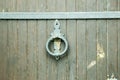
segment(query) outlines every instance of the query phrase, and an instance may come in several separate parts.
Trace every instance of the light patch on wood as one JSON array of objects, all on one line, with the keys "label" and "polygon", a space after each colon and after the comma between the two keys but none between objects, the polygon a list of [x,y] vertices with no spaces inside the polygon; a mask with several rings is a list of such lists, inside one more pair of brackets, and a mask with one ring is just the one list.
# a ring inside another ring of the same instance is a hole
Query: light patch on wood
[{"label": "light patch on wood", "polygon": [[91,61],[91,62],[87,67],[87,69],[89,69],[93,67],[95,65],[97,65],[95,64],[105,57],[105,53],[102,46],[101,47],[99,43],[97,43],[97,61],[96,63],[96,60]]},{"label": "light patch on wood", "polygon": [[101,47],[99,43],[97,43],[97,59],[98,61],[103,58],[105,57],[105,53],[102,46]]}]

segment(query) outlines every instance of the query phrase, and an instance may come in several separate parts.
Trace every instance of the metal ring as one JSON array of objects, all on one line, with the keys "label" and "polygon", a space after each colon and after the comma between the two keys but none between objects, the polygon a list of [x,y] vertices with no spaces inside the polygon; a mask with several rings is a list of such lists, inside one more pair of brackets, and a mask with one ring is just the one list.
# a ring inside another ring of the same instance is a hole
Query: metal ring
[{"label": "metal ring", "polygon": [[[47,40],[46,47],[47,52],[51,55],[55,57],[58,57],[65,54],[68,48],[68,44],[67,40],[63,37],[58,36],[56,37],[51,37]],[[50,42],[55,39],[58,38],[59,38],[64,41],[65,45],[65,47],[63,51],[59,53],[54,53],[50,51],[49,46]]]}]

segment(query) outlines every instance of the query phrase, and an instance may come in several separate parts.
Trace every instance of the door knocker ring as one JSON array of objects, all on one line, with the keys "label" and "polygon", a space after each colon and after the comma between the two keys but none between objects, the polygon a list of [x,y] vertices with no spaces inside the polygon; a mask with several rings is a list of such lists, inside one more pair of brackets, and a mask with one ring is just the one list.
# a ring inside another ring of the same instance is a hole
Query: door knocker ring
[{"label": "door knocker ring", "polygon": [[[50,39],[49,37],[46,43],[46,49],[49,55],[50,55],[56,58],[57,61],[61,56],[65,55],[66,52],[68,48],[68,43],[66,39],[64,37],[64,33],[63,35],[60,31],[60,24],[58,20],[56,20],[54,24],[54,30],[51,34]],[[64,47],[63,48],[63,46],[64,46]],[[51,48],[52,47],[54,48]],[[61,49],[61,47],[62,47],[62,48]]]}]

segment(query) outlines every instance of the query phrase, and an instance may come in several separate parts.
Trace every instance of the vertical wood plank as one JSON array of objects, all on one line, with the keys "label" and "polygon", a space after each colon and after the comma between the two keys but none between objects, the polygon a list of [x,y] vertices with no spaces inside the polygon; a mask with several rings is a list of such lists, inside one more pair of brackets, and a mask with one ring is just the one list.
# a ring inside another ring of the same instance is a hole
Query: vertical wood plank
[{"label": "vertical wood plank", "polygon": [[9,45],[8,51],[9,49],[8,56],[8,64],[7,62],[8,66],[7,64],[8,72],[8,76],[9,80],[17,79],[17,75],[16,77],[17,73],[16,75],[17,72],[18,58],[17,54],[18,56],[17,49],[18,51],[18,47],[17,44],[18,46],[17,42],[18,44],[17,39],[17,29],[16,24],[17,26],[16,21],[9,21],[8,24],[8,35],[9,33],[8,38],[8,47]]},{"label": "vertical wood plank", "polygon": [[[37,25],[36,20],[31,20],[27,21],[27,53],[26,51],[27,57],[27,73],[26,71],[27,75],[27,80],[36,80],[37,78],[37,52],[36,45],[37,47],[36,37],[37,32],[36,34],[36,32],[37,28],[36,30],[37,26],[36,28]],[[31,12],[35,12],[37,7],[36,2],[38,1],[36,0],[32,1],[34,0],[30,0],[26,2],[26,11]]]},{"label": "vertical wood plank", "polygon": [[37,64],[36,60],[37,62],[36,57],[36,22],[31,20],[31,21],[28,22],[28,27],[27,25],[28,29],[27,27],[28,32],[28,36],[27,39],[28,37],[27,44],[27,80],[34,80],[35,79],[36,80],[37,76],[36,78],[37,72],[36,73],[37,69]]},{"label": "vertical wood plank", "polygon": [[[97,27],[96,25],[97,29],[97,80],[103,80],[107,79],[107,29],[106,20],[97,20]],[[103,0],[97,0],[97,11],[106,11],[107,10],[107,6],[106,5],[107,1]]]},{"label": "vertical wood plank", "polygon": [[36,3],[36,7],[37,5],[36,10],[38,12],[45,12],[46,10],[47,5],[45,4],[47,4],[47,0],[37,0]]},{"label": "vertical wood plank", "polygon": [[[76,46],[77,50],[76,48],[77,52],[77,80],[86,80],[87,78],[86,74],[87,76],[86,71],[87,73],[87,66],[86,62],[87,64],[86,59],[86,20],[77,20],[77,35],[76,33],[77,37],[77,48]],[[77,0],[76,3],[76,7],[77,11],[86,11],[86,0]]]},{"label": "vertical wood plank", "polygon": [[[1,76],[0,74],[0,80],[6,80],[7,78],[6,74],[7,76],[7,22],[6,24],[7,20],[2,21],[4,20],[0,20],[0,72]],[[0,11],[4,11],[6,4],[5,5],[5,0],[1,0],[3,1],[0,1]]]},{"label": "vertical wood plank", "polygon": [[46,21],[38,21],[38,22],[37,26],[38,24],[37,29],[37,79],[40,80],[46,80],[47,69],[45,68],[47,68],[46,59],[46,53],[45,49],[46,39]]},{"label": "vertical wood plank", "polygon": [[16,9],[17,7],[16,11],[19,12],[26,12],[27,11],[26,8],[27,1],[23,0],[17,0],[16,5],[17,3]]},{"label": "vertical wood plank", "polygon": [[[18,36],[17,31],[17,26],[16,28],[17,24],[17,21],[13,20],[12,21],[8,21],[8,52],[7,57],[8,55],[7,60],[7,66],[8,80],[13,80],[17,79],[17,72],[18,58],[18,43],[17,38],[18,40],[17,34]],[[15,12],[16,10],[16,0],[11,0],[9,4],[8,2],[10,1],[6,0],[6,4],[8,5],[6,5],[8,9],[8,12]]]},{"label": "vertical wood plank", "polygon": [[[69,44],[68,55],[68,80],[76,80],[76,76],[77,78],[76,73],[76,20],[68,20],[67,23],[67,35],[68,41],[70,45]],[[66,5],[66,10],[72,12],[72,11],[76,11],[75,7],[76,9],[76,5],[75,0],[70,0],[72,1],[68,0],[67,0]]]},{"label": "vertical wood plank", "polygon": [[87,45],[87,80],[96,80],[96,26],[95,21],[88,21],[87,24],[87,35],[86,33],[87,37],[87,41],[86,39]]},{"label": "vertical wood plank", "polygon": [[[68,73],[67,72],[68,60],[67,56],[65,56],[57,62],[58,73],[57,74],[57,80],[66,80],[67,79],[67,75]],[[56,11],[59,12],[59,11],[62,12],[66,11],[66,0],[60,1],[62,0],[56,0]],[[59,20],[60,24],[60,27],[61,33],[65,34],[64,38],[65,37],[66,38],[67,37],[66,32],[66,20]],[[61,7],[61,5],[62,5],[62,6]],[[67,54],[67,53],[66,52],[66,54]]]},{"label": "vertical wood plank", "polygon": [[[70,45],[68,51],[68,70],[69,68],[68,73],[68,80],[75,80],[76,78],[76,66],[77,68],[76,63],[76,21],[74,20],[68,20],[67,23],[67,35],[68,41]],[[73,27],[74,25],[74,29]]]},{"label": "vertical wood plank", "polygon": [[[112,72],[116,77],[117,75],[117,69],[118,71],[117,64],[117,54],[118,56],[117,51],[117,45],[118,47],[117,38],[117,20],[108,20],[107,23],[107,31],[108,29],[107,34],[108,34],[107,37],[108,38],[107,43],[107,74],[111,76]],[[118,0],[114,0],[113,2],[113,0],[109,0],[107,3],[107,10],[110,11],[116,11],[118,7],[118,3],[117,5]]]},{"label": "vertical wood plank", "polygon": [[[107,27],[108,26],[107,30],[108,28],[108,46],[107,46],[108,48],[107,61],[108,68],[107,66],[108,70],[108,75],[111,75],[112,73],[116,74],[117,72],[117,57],[116,59],[117,55],[117,24],[115,19],[114,21],[112,20],[113,21],[110,20],[106,22],[108,23]],[[114,27],[113,28],[113,26],[114,26]]]},{"label": "vertical wood plank", "polygon": [[4,2],[8,5],[6,5],[6,9],[5,12],[7,10],[9,12],[13,12],[17,11],[16,7],[17,9],[17,0],[6,0],[6,2]]},{"label": "vertical wood plank", "polygon": [[6,80],[7,79],[7,75],[6,77],[7,74],[7,70],[6,72],[7,68],[7,26],[6,22],[8,21],[4,20],[6,21],[1,21],[0,19],[0,72],[1,76],[0,74],[0,80]]},{"label": "vertical wood plank", "polygon": [[119,77],[116,78],[120,79],[120,44],[119,46],[120,42],[120,21],[118,19],[118,72],[117,76]]},{"label": "vertical wood plank", "polygon": [[[58,70],[57,66],[57,62],[54,57],[51,57],[51,56],[47,54],[47,80],[57,80],[57,70]],[[54,28],[53,24],[54,22],[54,20],[50,20],[52,21],[48,21],[47,24],[47,32],[48,36],[47,34],[47,40],[50,36],[50,33],[53,32]],[[52,76],[54,77],[51,77]]]},{"label": "vertical wood plank", "polygon": [[[87,30],[86,34],[87,38],[86,40],[87,46],[87,51],[86,49],[87,53],[87,80],[96,80],[96,68],[97,70],[96,65],[96,47],[97,49],[96,44],[96,29],[97,31],[96,24],[96,20],[87,20],[87,25],[86,32]],[[87,0],[87,4],[86,2],[87,6],[86,7],[87,11],[96,11],[96,6],[97,8],[96,3],[97,3],[96,0],[92,0],[91,2],[91,0]]]},{"label": "vertical wood plank", "polygon": [[[46,65],[47,61],[46,58],[47,60],[46,56],[47,54],[46,53],[45,46],[46,42],[46,38],[47,32],[46,31],[47,27],[46,20],[38,20],[37,23],[37,36],[36,34],[37,38],[37,80],[47,80],[47,63]],[[37,6],[37,10],[38,12],[42,12],[46,11],[46,3],[47,5],[46,0],[36,0],[38,1]]]},{"label": "vertical wood plank", "polygon": [[[58,73],[57,69],[58,70],[57,66],[57,62],[54,58],[49,55],[47,55],[47,80],[57,80],[57,71]],[[56,0],[47,0],[47,7],[46,5],[47,11],[51,12],[54,11],[55,11],[56,4]],[[47,40],[50,36],[51,32],[53,32],[54,28],[54,20],[48,20],[47,23]]]},{"label": "vertical wood plank", "polygon": [[86,76],[87,78],[86,74],[87,68],[86,62],[87,64],[86,59],[86,23],[85,25],[86,21],[85,20],[83,21],[77,21],[77,48],[76,46],[77,50],[77,80],[80,80],[78,79],[82,80],[86,80]]},{"label": "vertical wood plank", "polygon": [[36,11],[37,8],[37,4],[36,6],[37,0],[32,1],[34,0],[27,0],[26,3],[26,12],[36,12],[37,10]]},{"label": "vertical wood plank", "polygon": [[[120,79],[120,20],[118,20],[118,79]],[[118,11],[120,11],[120,0],[118,0]]]},{"label": "vertical wood plank", "polygon": [[104,20],[99,20],[101,21],[97,21],[97,80],[102,80],[107,79],[107,74],[106,76],[107,68],[107,36],[106,21]]},{"label": "vertical wood plank", "polygon": [[[21,21],[23,20],[18,21],[20,20],[17,21],[17,27],[16,25],[17,29],[17,35],[18,39],[17,37],[18,47],[18,53],[17,56],[18,58],[17,71],[16,75],[17,73],[17,80],[26,80],[27,78],[27,72],[26,74],[27,70],[27,52],[26,54],[27,50],[27,25],[26,20]],[[16,5],[17,3],[16,10],[16,11],[21,12],[22,11],[26,11],[26,1],[22,0],[17,0]]]},{"label": "vertical wood plank", "polygon": [[26,21],[18,21],[18,22],[17,26],[16,26],[18,30],[17,35],[18,33],[18,55],[17,53],[18,58],[17,71],[17,80],[26,80],[27,75],[26,74],[26,69],[27,71],[26,67],[27,61],[26,54],[27,50],[26,52],[27,38],[27,26]]}]

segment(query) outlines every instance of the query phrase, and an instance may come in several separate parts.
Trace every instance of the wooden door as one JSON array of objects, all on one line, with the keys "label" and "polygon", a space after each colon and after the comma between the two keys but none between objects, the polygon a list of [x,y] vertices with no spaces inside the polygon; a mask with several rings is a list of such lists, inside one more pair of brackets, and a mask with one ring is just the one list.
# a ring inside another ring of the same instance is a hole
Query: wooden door
[{"label": "wooden door", "polygon": [[[53,30],[53,26],[54,20],[0,20],[0,80],[106,80],[108,75],[112,76],[112,72],[118,80],[120,79],[120,20],[115,19],[117,20],[59,20],[61,25],[60,27],[62,32],[63,33],[64,33],[69,43],[69,46],[68,55],[58,61],[50,57],[47,53],[45,49],[45,45],[48,38],[50,34]],[[0,0],[0,11],[7,12],[83,12],[104,11],[120,11],[120,0]]]}]

